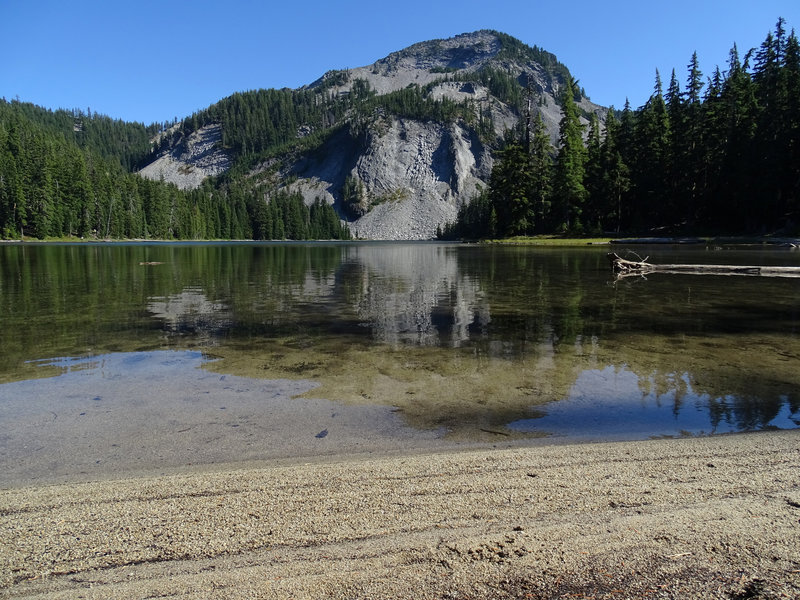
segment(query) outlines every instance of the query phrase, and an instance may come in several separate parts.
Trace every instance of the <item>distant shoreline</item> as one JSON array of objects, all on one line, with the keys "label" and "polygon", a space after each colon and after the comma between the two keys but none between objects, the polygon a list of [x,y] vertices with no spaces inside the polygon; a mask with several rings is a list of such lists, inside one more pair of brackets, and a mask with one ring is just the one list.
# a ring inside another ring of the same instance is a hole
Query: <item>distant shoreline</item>
[{"label": "distant shoreline", "polygon": [[370,243],[391,243],[412,244],[439,243],[450,244],[471,243],[505,245],[557,246],[635,245],[703,245],[720,244],[740,246],[777,246],[800,247],[800,237],[737,236],[659,237],[631,237],[627,238],[599,237],[578,238],[543,235],[544,236],[521,237],[474,241],[462,240],[398,240],[364,239],[339,240],[331,239],[293,240],[211,239],[207,240],[187,239],[93,239],[83,238],[48,239],[42,240],[31,238],[22,240],[16,239],[0,239],[0,244],[29,244],[33,245],[50,244],[101,245],[150,244],[157,245],[180,244],[188,245],[219,244],[305,244],[324,243],[347,244]]}]

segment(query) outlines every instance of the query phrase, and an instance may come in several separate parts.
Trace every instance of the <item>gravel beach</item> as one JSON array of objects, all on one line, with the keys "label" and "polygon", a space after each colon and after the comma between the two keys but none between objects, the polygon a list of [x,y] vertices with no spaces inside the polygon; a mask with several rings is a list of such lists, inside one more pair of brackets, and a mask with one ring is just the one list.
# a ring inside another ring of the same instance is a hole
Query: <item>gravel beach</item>
[{"label": "gravel beach", "polygon": [[800,430],[696,438],[434,453],[368,458],[329,457],[314,463],[236,466],[146,477],[0,489],[0,597],[11,598],[416,598],[800,598]]}]

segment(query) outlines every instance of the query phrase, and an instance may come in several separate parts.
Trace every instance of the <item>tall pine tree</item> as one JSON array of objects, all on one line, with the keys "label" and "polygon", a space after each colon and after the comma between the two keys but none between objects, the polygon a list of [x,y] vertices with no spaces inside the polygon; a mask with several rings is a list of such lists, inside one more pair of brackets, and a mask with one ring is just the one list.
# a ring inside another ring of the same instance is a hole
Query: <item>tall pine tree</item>
[{"label": "tall pine tree", "polygon": [[586,149],[583,142],[583,126],[580,121],[580,115],[574,98],[578,92],[572,79],[568,76],[561,97],[562,118],[559,129],[559,148],[555,167],[552,206],[555,229],[559,231],[569,231],[578,232],[582,231],[581,215],[587,194],[584,184]]}]

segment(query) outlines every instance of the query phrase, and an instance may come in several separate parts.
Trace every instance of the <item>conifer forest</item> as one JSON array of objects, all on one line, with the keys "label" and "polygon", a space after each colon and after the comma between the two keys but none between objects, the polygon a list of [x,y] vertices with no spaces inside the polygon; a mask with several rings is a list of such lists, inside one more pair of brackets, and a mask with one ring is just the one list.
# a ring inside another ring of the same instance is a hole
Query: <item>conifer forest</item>
[{"label": "conifer forest", "polygon": [[552,148],[535,114],[509,136],[497,157],[488,190],[460,209],[457,221],[444,229],[442,237],[484,238],[550,233],[705,234],[754,234],[781,233],[795,235],[800,231],[800,48],[795,32],[787,33],[783,19],[779,19],[774,32],[769,34],[760,47],[741,54],[735,46],[730,50],[727,67],[704,76],[696,54],[690,58],[683,87],[674,69],[665,88],[660,74],[656,72],[654,91],[645,105],[634,111],[627,102],[622,111],[610,109],[603,125],[593,116],[585,133],[573,100],[578,90],[563,95],[558,149]]},{"label": "conifer forest", "polygon": [[[458,209],[457,221],[441,226],[440,238],[467,239],[543,234],[798,234],[800,230],[800,44],[781,18],[760,46],[742,53],[734,45],[726,65],[704,74],[697,54],[690,58],[684,75],[673,70],[666,82],[657,71],[651,98],[641,107],[610,108],[602,115],[582,113],[575,101],[586,95],[553,56],[537,49],[536,59],[553,61],[564,80],[558,141],[552,145],[521,78],[489,66],[472,73],[442,73],[442,77],[484,85],[516,111],[519,124],[501,139],[494,139],[489,115],[478,113],[470,103],[432,97],[422,85],[378,96],[365,81],[356,80],[349,95],[326,93],[326,87],[348,77],[347,72],[334,72],[319,85],[295,90],[260,90],[237,93],[185,119],[147,125],[120,121],[86,110],[51,110],[16,100],[0,99],[0,239],[350,239],[346,219],[353,217],[344,196],[353,193],[346,183],[339,209],[319,199],[310,206],[286,183],[251,176],[254,170],[283,155],[312,152],[341,127],[356,130],[376,111],[419,120],[464,121],[494,150],[494,165],[485,189]],[[222,124],[222,144],[234,158],[231,169],[192,190],[182,190],[169,183],[144,179],[135,173],[177,139],[213,122]]]}]

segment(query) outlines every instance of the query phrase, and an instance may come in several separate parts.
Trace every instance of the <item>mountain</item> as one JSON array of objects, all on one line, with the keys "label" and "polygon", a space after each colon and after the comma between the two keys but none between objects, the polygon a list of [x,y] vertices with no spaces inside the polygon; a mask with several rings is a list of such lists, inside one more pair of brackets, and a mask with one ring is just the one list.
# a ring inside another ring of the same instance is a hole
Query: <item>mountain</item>
[{"label": "mountain", "polygon": [[351,239],[423,239],[433,237],[473,239],[546,233],[586,233],[702,235],[724,233],[797,235],[800,213],[800,43],[779,18],[774,31],[742,61],[734,45],[725,71],[717,68],[704,84],[696,53],[688,64],[687,88],[682,92],[674,73],[665,94],[657,72],[654,94],[635,112],[628,106],[618,115],[591,103],[554,55],[493,30],[416,44],[365,67],[330,72],[298,89],[263,89],[236,93],[182,120],[145,126],[78,110],[54,110],[0,97],[0,239]]},{"label": "mountain", "polygon": [[[263,203],[282,190],[301,195],[309,207],[318,199],[333,206],[355,236],[368,239],[426,239],[434,237],[437,229],[454,220],[459,207],[487,185],[493,162],[492,151],[500,146],[507,132],[523,123],[528,110],[540,114],[551,140],[556,143],[561,115],[558,99],[570,73],[552,54],[495,31],[483,30],[446,39],[418,43],[361,68],[326,72],[319,80],[297,90],[261,90],[235,94],[159,134],[155,142],[158,149],[139,173],[148,178],[171,182],[184,189],[196,189],[206,177],[220,177],[221,184],[239,190]],[[594,112],[602,117],[606,111],[582,94],[576,100],[584,118]]]}]

